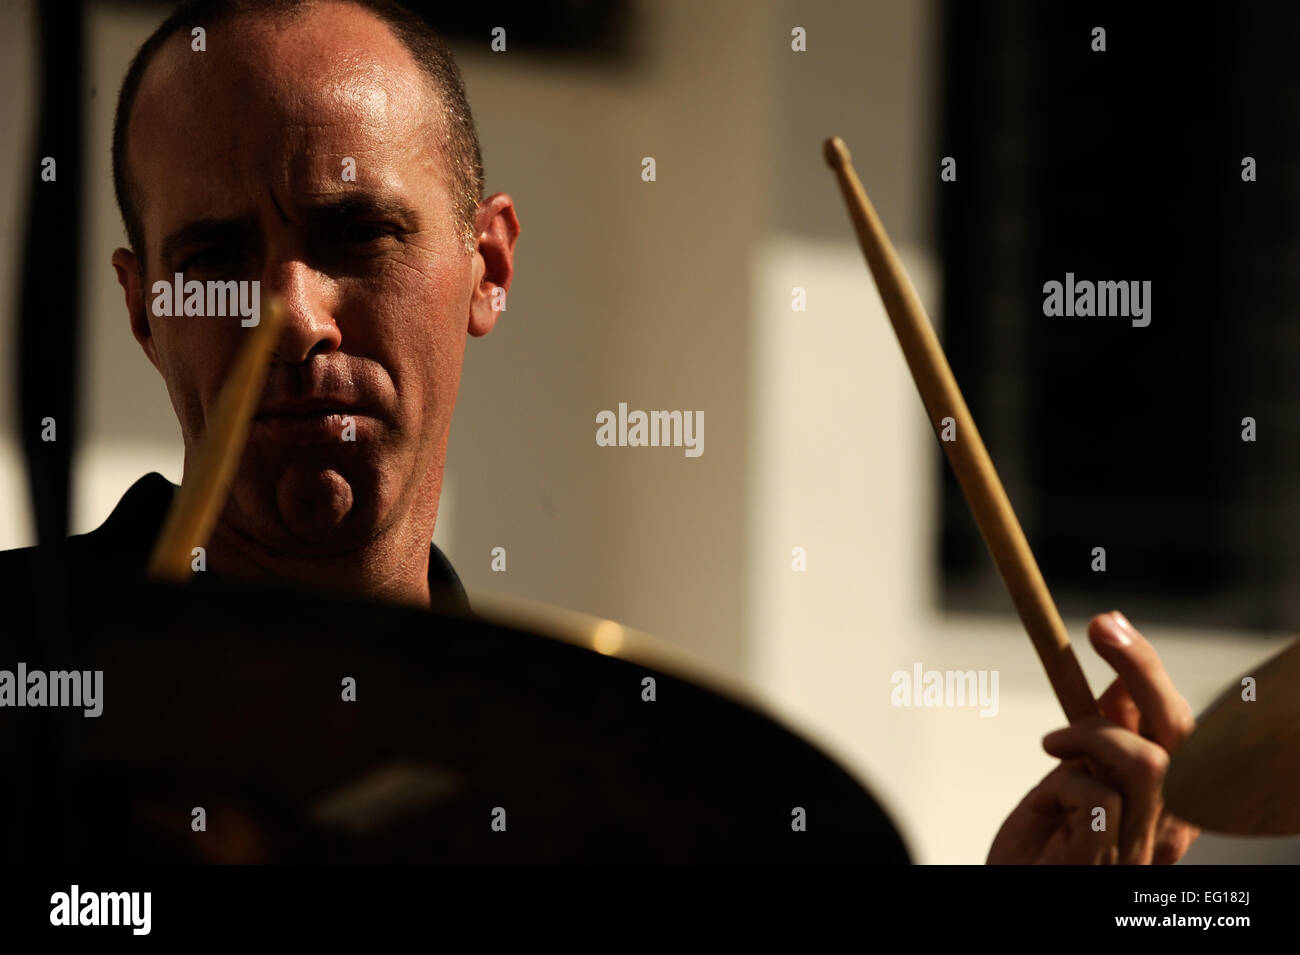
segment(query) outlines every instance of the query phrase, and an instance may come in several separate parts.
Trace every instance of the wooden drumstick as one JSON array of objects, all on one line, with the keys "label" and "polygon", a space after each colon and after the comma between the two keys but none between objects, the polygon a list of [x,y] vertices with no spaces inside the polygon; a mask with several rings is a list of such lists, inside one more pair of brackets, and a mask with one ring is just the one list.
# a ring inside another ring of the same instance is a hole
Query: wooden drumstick
[{"label": "wooden drumstick", "polygon": [[853,167],[847,147],[839,137],[831,137],[824,145],[825,158],[836,174],[862,248],[913,377],[937,433],[944,417],[955,419],[956,441],[940,441],[958,480],[978,526],[1069,722],[1100,712],[1074,653],[1065,627],[923,307]]},{"label": "wooden drumstick", "polygon": [[261,310],[259,322],[238,354],[219,395],[204,438],[195,456],[193,470],[178,492],[151,556],[148,572],[154,579],[183,580],[191,576],[192,548],[206,545],[227,497],[229,486],[240,460],[265,380],[273,347],[284,322],[284,306],[278,298],[270,298]]}]

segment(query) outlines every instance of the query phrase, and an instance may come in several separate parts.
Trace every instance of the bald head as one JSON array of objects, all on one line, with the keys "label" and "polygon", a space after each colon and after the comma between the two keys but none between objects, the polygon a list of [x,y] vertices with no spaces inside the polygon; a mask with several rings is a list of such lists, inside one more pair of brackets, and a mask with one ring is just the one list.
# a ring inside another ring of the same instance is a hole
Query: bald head
[{"label": "bald head", "polygon": [[[114,188],[130,243],[143,260],[147,245],[142,213],[149,186],[136,169],[139,144],[132,148],[132,135],[142,90],[163,91],[153,99],[166,123],[173,119],[175,83],[249,87],[295,68],[309,71],[296,76],[321,81],[321,93],[329,82],[349,84],[358,95],[368,81],[405,74],[393,87],[405,87],[411,103],[426,111],[427,147],[441,160],[457,226],[468,248],[472,244],[473,222],[483,183],[481,151],[461,76],[449,49],[425,22],[399,5],[385,0],[192,0],[179,6],[142,45],[128,70],[119,95],[113,137]],[[294,24],[291,38],[276,43],[275,34]],[[204,30],[200,53],[194,30]],[[218,104],[209,102],[204,111],[213,112]]]}]

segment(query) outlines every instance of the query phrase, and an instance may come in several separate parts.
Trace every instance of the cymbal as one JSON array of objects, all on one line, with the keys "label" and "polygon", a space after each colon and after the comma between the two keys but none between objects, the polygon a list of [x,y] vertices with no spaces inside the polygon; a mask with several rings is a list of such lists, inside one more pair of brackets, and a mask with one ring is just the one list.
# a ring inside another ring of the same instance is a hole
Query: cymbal
[{"label": "cymbal", "polygon": [[[1173,754],[1164,784],[1165,805],[1174,815],[1209,831],[1241,835],[1300,835],[1300,641],[1258,667],[1252,669],[1221,695],[1200,718],[1196,729]],[[1254,701],[1243,700],[1245,676],[1255,678]]]},{"label": "cymbal", "polygon": [[[90,719],[80,709],[0,710],[0,790],[51,799],[56,780],[32,778],[32,720],[54,720],[67,757],[57,793],[73,793],[74,830],[66,855],[73,861],[347,863],[612,862],[908,862],[907,850],[891,822],[864,786],[822,752],[743,700],[723,692],[664,643],[613,624],[575,627],[556,614],[528,625],[519,606],[509,623],[319,596],[243,590],[214,582],[187,586],[156,584],[78,592],[72,608],[72,637],[59,655],[62,668],[103,671],[103,713]],[[12,629],[0,637],[0,668],[15,661]],[[651,644],[663,655],[663,669],[645,662]],[[0,839],[0,855],[17,853],[14,839]],[[6,823],[20,836],[19,811]]]},{"label": "cymbal", "polygon": [[765,704],[742,682],[732,675],[684,649],[652,634],[609,619],[550,604],[496,591],[469,590],[468,597],[476,615],[623,660],[687,679],[702,687],[758,710],[764,710]]}]

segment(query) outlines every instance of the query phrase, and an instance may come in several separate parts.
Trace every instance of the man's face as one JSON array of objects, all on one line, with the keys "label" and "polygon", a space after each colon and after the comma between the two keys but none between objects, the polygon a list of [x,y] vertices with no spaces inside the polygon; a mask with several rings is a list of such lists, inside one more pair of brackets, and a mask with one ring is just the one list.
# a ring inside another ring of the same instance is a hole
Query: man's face
[{"label": "man's face", "polygon": [[[186,280],[260,280],[263,298],[278,294],[285,302],[288,326],[275,351],[264,396],[223,520],[236,533],[291,555],[343,553],[373,538],[410,512],[433,518],[467,333],[485,334],[495,318],[484,307],[493,283],[509,286],[509,247],[505,251],[505,275],[491,253],[466,251],[457,222],[435,94],[409,53],[384,24],[354,7],[326,4],[295,20],[255,20],[209,30],[205,52],[192,52],[188,32],[175,36],[159,52],[141,84],[128,135],[128,157],[144,230],[144,317],[133,311],[132,328],[164,378],[185,439],[187,464],[205,433],[235,354],[251,333],[236,317],[154,317],[152,285],[183,271]],[[518,231],[506,199],[507,227],[481,212],[475,229]],[[355,421],[355,441],[344,440],[344,414]],[[125,287],[129,258],[114,259]],[[354,162],[355,182],[343,177]]]}]

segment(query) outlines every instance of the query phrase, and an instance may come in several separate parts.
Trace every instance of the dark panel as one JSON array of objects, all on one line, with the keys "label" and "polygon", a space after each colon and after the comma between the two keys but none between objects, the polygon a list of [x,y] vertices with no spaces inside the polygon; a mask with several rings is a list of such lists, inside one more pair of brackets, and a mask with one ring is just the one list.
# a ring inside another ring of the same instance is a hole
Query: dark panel
[{"label": "dark panel", "polygon": [[[1292,44],[1300,32],[1300,7],[1226,7],[1212,20],[1151,5],[1003,3],[947,4],[942,154],[958,157],[958,181],[940,185],[945,347],[1062,612],[1088,614],[1122,606],[1136,619],[1273,628],[1295,626],[1300,575],[1300,514],[1294,499],[1300,484],[1300,389],[1297,385],[1300,333],[1289,311],[1300,298],[1300,160],[1300,74]],[[944,469],[941,545],[946,606],[998,610],[1010,607],[955,482]],[[1043,285],[1070,272],[1080,281],[1151,281],[1151,325],[1136,328],[1124,317],[1045,317]],[[1240,440],[1245,415],[1258,420],[1258,442]],[[1258,182],[1241,181],[1242,157],[1258,161]],[[1093,573],[1091,551],[1106,547],[1107,572]],[[1095,26],[1107,29],[1105,53],[1090,49]]]}]

